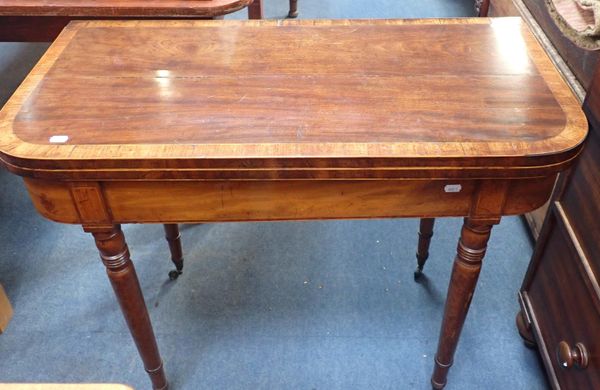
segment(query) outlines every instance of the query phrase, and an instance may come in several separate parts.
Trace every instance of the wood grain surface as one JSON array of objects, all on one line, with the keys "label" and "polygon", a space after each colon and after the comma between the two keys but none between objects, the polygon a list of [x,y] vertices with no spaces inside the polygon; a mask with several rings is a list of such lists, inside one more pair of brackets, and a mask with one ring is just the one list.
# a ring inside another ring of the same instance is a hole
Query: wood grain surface
[{"label": "wood grain surface", "polygon": [[444,168],[443,176],[537,176],[551,174],[563,168],[577,153],[587,131],[587,124],[575,99],[525,25],[516,19],[333,21],[188,21],[75,22],[62,34],[0,114],[0,155],[10,169],[23,175],[88,178],[112,177],[197,179],[374,178],[431,177]]},{"label": "wood grain surface", "polygon": [[[107,181],[99,184],[87,182],[68,184],[64,182],[25,178],[25,183],[35,207],[42,216],[58,222],[75,224],[142,223],[256,221],[414,217],[441,217],[475,215],[481,218],[491,215],[517,215],[537,208],[547,200],[553,185],[554,176],[548,178],[497,180],[348,180],[316,181],[312,180],[274,181],[137,181]],[[500,193],[507,186],[507,200],[498,200],[490,194]],[[482,192],[487,194],[488,204],[473,204]],[[447,185],[461,188],[456,192],[447,192]]]},{"label": "wood grain surface", "polygon": [[80,1],[76,0],[40,1],[0,0],[0,42],[53,42],[69,22],[76,20],[162,19],[204,19],[221,18],[225,15],[239,10],[251,4],[255,7],[260,5],[260,1],[244,0],[180,0],[176,1],[144,0],[112,0]]},{"label": "wood grain surface", "polygon": [[0,16],[66,16],[123,17],[164,17],[187,16],[211,16],[217,14],[226,14],[243,8],[252,2],[252,0],[0,0]]}]

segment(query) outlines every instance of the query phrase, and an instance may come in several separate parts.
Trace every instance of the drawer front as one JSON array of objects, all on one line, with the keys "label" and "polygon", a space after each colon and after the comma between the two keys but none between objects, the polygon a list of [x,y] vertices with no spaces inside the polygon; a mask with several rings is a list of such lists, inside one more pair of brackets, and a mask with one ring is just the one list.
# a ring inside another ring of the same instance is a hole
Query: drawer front
[{"label": "drawer front", "polygon": [[560,203],[566,214],[577,237],[577,241],[580,243],[590,262],[597,279],[600,279],[600,136],[595,129],[590,132],[586,145],[578,162],[572,173],[570,180],[561,198]]},{"label": "drawer front", "polygon": [[[535,275],[525,294],[539,343],[544,343],[547,356],[544,356],[546,368],[554,372],[561,389],[600,389],[600,302],[592,281],[588,277],[585,268],[567,227],[562,220],[560,208],[552,207],[549,223],[553,225]],[[565,340],[573,349],[579,342],[585,346],[589,360],[587,368],[581,369],[576,367],[568,368],[562,367],[557,356],[558,344]]]}]

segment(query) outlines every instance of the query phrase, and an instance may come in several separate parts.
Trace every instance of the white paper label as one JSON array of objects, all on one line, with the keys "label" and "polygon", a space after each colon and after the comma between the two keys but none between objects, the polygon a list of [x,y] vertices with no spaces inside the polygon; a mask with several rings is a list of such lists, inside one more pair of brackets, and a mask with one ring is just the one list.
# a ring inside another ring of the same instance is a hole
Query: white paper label
[{"label": "white paper label", "polygon": [[69,137],[70,136],[64,135],[55,135],[49,138],[49,140],[50,143],[65,143],[68,141]]},{"label": "white paper label", "polygon": [[457,193],[461,191],[462,190],[462,186],[459,184],[450,184],[452,185],[447,185],[444,187],[444,191],[447,193]]}]

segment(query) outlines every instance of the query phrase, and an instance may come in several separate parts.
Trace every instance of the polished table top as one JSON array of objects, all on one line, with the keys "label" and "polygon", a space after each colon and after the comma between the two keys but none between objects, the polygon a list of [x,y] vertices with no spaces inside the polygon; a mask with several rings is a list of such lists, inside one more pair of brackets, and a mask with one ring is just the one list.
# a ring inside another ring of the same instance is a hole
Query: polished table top
[{"label": "polished table top", "polygon": [[519,18],[390,21],[294,21],[74,22],[63,32],[0,114],[0,146],[2,159],[18,173],[42,168],[49,178],[56,169],[62,176],[77,170],[80,178],[98,178],[108,170],[118,177],[129,169],[142,177],[150,171],[160,178],[211,178],[218,169],[223,177],[243,178],[246,171],[251,178],[341,178],[432,177],[441,173],[444,177],[525,176],[553,173],[576,155],[588,129],[579,105],[537,42]]}]

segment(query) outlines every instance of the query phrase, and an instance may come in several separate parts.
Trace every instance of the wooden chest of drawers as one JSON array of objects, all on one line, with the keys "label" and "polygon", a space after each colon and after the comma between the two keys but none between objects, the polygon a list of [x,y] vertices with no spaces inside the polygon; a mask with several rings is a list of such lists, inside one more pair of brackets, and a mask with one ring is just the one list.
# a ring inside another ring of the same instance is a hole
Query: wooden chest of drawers
[{"label": "wooden chest of drawers", "polygon": [[[548,374],[549,381],[553,388],[567,390],[600,389],[600,254],[600,73],[596,71],[599,53],[582,50],[564,37],[549,15],[544,0],[492,0],[490,10],[494,16],[511,16],[518,12],[539,34],[538,38],[557,65],[575,92],[582,99],[588,90],[584,107],[590,123],[590,132],[580,160],[569,173],[561,175],[544,221],[531,262],[519,295],[522,310],[517,314],[517,327],[527,343],[538,347]],[[543,209],[537,212],[538,217],[546,214]],[[537,222],[534,214],[527,222]],[[536,229],[531,230],[536,235]]]},{"label": "wooden chest of drawers", "polygon": [[524,338],[539,347],[552,386],[557,389],[600,389],[600,383],[600,253],[600,73],[595,73],[584,106],[590,125],[590,133],[580,160],[570,173],[562,176],[558,184],[520,292],[521,311],[516,318],[519,329]]}]

